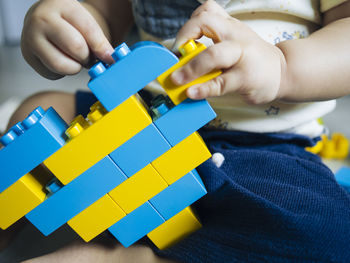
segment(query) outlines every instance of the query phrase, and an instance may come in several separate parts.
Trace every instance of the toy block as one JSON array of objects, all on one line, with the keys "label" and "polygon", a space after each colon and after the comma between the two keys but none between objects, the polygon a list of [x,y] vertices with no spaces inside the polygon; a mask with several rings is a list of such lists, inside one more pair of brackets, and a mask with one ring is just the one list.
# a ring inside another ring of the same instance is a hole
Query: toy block
[{"label": "toy block", "polygon": [[178,58],[171,52],[164,47],[154,42],[144,41],[134,45],[129,49],[127,45],[124,43],[118,46],[112,56],[116,62],[109,67],[100,62],[93,66],[89,72],[91,80],[87,85],[98,99],[108,111],[112,110],[125,100],[140,90],[162,73],[170,67],[178,62]]},{"label": "toy block", "polygon": [[82,237],[84,241],[88,242],[107,229],[113,225],[127,214],[114,202],[108,194],[107,194],[94,203],[77,215],[67,222],[70,227],[81,237]]},{"label": "toy block", "polygon": [[1,138],[1,142],[4,146],[0,151],[0,165],[1,169],[0,188],[0,193],[36,167],[65,144],[65,137],[64,133],[68,125],[64,121],[52,107],[45,111],[40,107],[38,107],[25,119],[11,128],[10,131]]},{"label": "toy block", "polygon": [[165,221],[157,211],[153,207],[149,202],[147,202],[139,207],[129,214],[124,217],[111,227],[110,226],[109,230],[112,234],[124,247],[128,247],[143,237],[148,233],[159,226],[165,222]]},{"label": "toy block", "polygon": [[199,129],[210,121],[216,117],[216,115],[209,103],[205,100],[201,100],[195,101],[188,99],[173,108],[164,115],[153,122],[156,126],[171,145],[174,146],[181,141]]},{"label": "toy block", "polygon": [[151,107],[150,105],[149,111],[153,121],[157,120],[159,118],[165,114],[172,108],[175,106],[172,102],[169,97],[162,94],[160,94],[158,95],[150,101]]},{"label": "toy block", "polygon": [[108,156],[107,156],[83,173],[69,184],[64,186],[50,197],[48,199],[26,215],[27,219],[41,231],[45,236],[50,234],[89,206],[128,178],[122,173],[122,172]]},{"label": "toy block", "polygon": [[0,226],[2,229],[6,229],[44,201],[47,194],[43,191],[44,185],[36,178],[34,174],[28,173],[22,177],[8,188],[0,194]]},{"label": "toy block", "polygon": [[130,177],[164,153],[171,148],[171,147],[163,136],[158,130],[154,124],[152,123],[126,142],[111,153],[109,154],[112,159],[126,175],[126,176]]},{"label": "toy block", "polygon": [[173,184],[177,180],[188,173],[202,163],[211,157],[211,155],[200,135],[196,132],[191,135],[176,145],[151,163],[153,166],[169,185]]},{"label": "toy block", "polygon": [[184,85],[177,86],[171,81],[170,76],[172,73],[189,62],[193,58],[206,49],[206,47],[204,44],[190,40],[189,40],[178,49],[182,55],[178,63],[173,66],[166,71],[157,78],[158,81],[162,86],[174,104],[177,105],[183,101],[187,98],[186,93],[187,88],[194,85],[203,83],[208,81],[218,76],[223,72],[220,70],[215,70],[211,72],[206,74],[195,80]]},{"label": "toy block", "polygon": [[344,167],[343,167],[335,173],[335,177],[337,182],[349,192],[350,192],[350,168]]},{"label": "toy block", "polygon": [[207,192],[203,183],[197,171],[194,170],[179,179],[164,190],[148,201],[154,206],[166,221],[196,201],[206,194]]},{"label": "toy block", "polygon": [[148,200],[156,195],[166,188],[167,188],[168,184],[164,180],[152,166],[153,165],[149,164],[108,193],[114,201],[128,214],[144,203]]},{"label": "toy block", "polygon": [[192,210],[188,207],[152,231],[147,234],[148,238],[160,249],[165,249],[177,243],[194,232],[201,228],[201,224],[194,214]]},{"label": "toy block", "polygon": [[76,118],[66,133],[72,138],[58,151],[48,158],[44,163],[47,167],[63,184],[67,184],[82,173],[143,129],[151,123],[152,121],[145,108],[139,100],[134,95],[112,111],[107,113],[103,106],[98,102],[91,107],[91,111],[88,115],[88,119],[93,124],[89,125],[82,116]]}]

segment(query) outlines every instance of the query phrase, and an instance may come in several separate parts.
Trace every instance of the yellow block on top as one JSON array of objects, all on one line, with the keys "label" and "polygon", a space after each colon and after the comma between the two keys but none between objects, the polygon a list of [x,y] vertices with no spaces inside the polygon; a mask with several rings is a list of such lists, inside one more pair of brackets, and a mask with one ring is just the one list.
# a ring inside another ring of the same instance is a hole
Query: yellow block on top
[{"label": "yellow block on top", "polygon": [[43,189],[44,187],[32,174],[28,173],[22,177],[16,182],[0,194],[0,226],[2,229],[6,229],[36,207],[45,200],[46,195]]},{"label": "yellow block on top", "polygon": [[168,185],[151,164],[149,164],[115,188],[109,194],[112,198],[126,213],[130,213],[137,208],[156,195],[167,187]]},{"label": "yellow block on top", "polygon": [[171,246],[180,241],[192,233],[196,231],[201,228],[201,224],[194,214],[190,207],[188,207],[177,214],[149,233],[147,235],[156,246],[160,249],[165,249]]},{"label": "yellow block on top", "polygon": [[152,162],[153,166],[169,185],[173,183],[211,157],[211,154],[199,134],[196,132],[189,136]]},{"label": "yellow block on top", "polygon": [[99,102],[98,102],[91,107],[91,111],[88,115],[88,123],[82,116],[78,116],[67,130],[66,133],[71,139],[60,149],[43,162],[49,169],[63,184],[67,184],[103,158],[136,134],[149,125],[152,121],[146,110],[140,101],[134,96],[132,96],[110,112],[107,112]]},{"label": "yellow block on top", "polygon": [[182,86],[178,86],[174,85],[169,76],[176,70],[189,62],[193,58],[201,52],[206,49],[205,45],[201,43],[197,43],[191,40],[181,46],[179,49],[182,55],[178,63],[173,66],[162,74],[157,78],[158,81],[162,86],[167,94],[175,105],[179,104],[187,98],[186,93],[187,88],[194,85],[206,82],[220,75],[223,72],[220,70],[216,70],[204,75],[197,79]]},{"label": "yellow block on top", "polygon": [[107,229],[118,221],[126,215],[124,211],[107,195],[105,195],[73,218],[67,222],[68,224],[78,235],[82,237],[84,241],[88,242]]}]

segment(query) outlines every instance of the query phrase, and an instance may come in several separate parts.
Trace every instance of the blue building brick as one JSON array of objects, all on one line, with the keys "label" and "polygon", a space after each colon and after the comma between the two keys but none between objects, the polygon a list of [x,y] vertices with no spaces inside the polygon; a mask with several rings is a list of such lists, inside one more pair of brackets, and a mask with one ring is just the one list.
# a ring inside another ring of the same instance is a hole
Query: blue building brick
[{"label": "blue building brick", "polygon": [[201,100],[195,101],[187,99],[181,103],[173,108],[155,121],[154,123],[164,136],[171,145],[174,146],[181,141],[196,131],[215,118],[216,114],[209,104],[206,100]]},{"label": "blue building brick", "polygon": [[65,137],[64,133],[68,126],[52,107],[45,112],[41,107],[38,107],[24,120],[11,128],[10,131],[1,138],[1,142],[5,147],[0,150],[0,193],[14,183],[41,163],[65,144]]},{"label": "blue building brick", "polygon": [[335,177],[337,182],[342,186],[349,192],[350,192],[350,168],[344,167],[343,167],[335,173]]},{"label": "blue building brick", "polygon": [[115,163],[120,167],[125,174],[129,177],[136,173],[161,155],[171,148],[171,147],[160,132],[158,130],[153,123],[152,123],[122,145],[110,154],[110,156]]},{"label": "blue building brick", "polygon": [[163,218],[148,201],[141,206],[134,210],[134,211],[127,215],[111,227],[109,229],[113,236],[118,239],[121,244],[126,247],[131,245],[140,239],[166,221]]},{"label": "blue building brick", "polygon": [[207,192],[201,178],[196,170],[193,170],[169,186],[150,200],[149,201],[162,216],[167,220],[174,216],[206,194]]},{"label": "blue building brick", "polygon": [[169,68],[178,62],[178,58],[171,52],[164,47],[154,42],[144,41],[134,45],[129,49],[125,43],[122,44],[116,48],[114,53],[112,56],[116,62],[109,67],[102,63],[98,63],[91,68],[89,72],[92,79],[88,84],[88,86],[94,94],[107,110],[110,111],[128,98],[136,93]]},{"label": "blue building brick", "polygon": [[121,183],[127,178],[111,159],[107,156],[86,171],[67,185],[63,187],[36,208],[26,215],[27,219],[45,235],[49,235],[50,234],[76,215],[85,209]]}]

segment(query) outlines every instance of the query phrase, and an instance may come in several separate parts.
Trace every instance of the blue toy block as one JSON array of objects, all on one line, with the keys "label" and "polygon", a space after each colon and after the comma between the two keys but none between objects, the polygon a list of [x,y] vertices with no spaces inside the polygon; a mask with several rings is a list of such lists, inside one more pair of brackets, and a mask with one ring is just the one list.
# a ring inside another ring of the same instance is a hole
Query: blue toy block
[{"label": "blue toy block", "polygon": [[126,176],[130,177],[150,163],[171,148],[169,144],[158,130],[154,124],[152,123],[122,145],[110,154],[110,156],[115,163],[119,166],[126,175]]},{"label": "blue toy block", "polygon": [[93,203],[127,179],[127,178],[112,160],[107,156],[100,161],[71,182],[71,183],[63,187],[55,193],[44,202],[26,215],[27,219],[41,231],[45,236],[50,234]]},{"label": "blue toy block", "polygon": [[1,139],[1,143],[5,146],[0,151],[0,165],[1,169],[0,186],[0,193],[14,183],[41,163],[65,144],[65,135],[64,133],[68,126],[52,107],[45,111],[40,107],[38,107],[24,120],[11,128],[9,132],[4,135]]},{"label": "blue toy block", "polygon": [[125,43],[122,44],[116,48],[114,53],[112,56],[116,62],[109,67],[102,63],[98,63],[91,68],[89,73],[92,78],[88,84],[88,86],[94,94],[107,110],[110,111],[131,96],[139,91],[158,76],[164,72],[173,65],[178,62],[178,58],[171,52],[161,45],[148,41],[144,41],[134,45],[129,49]]},{"label": "blue toy block", "polygon": [[136,209],[132,212],[124,217],[111,227],[109,229],[113,236],[118,239],[121,244],[125,247],[127,247],[131,245],[162,224],[165,220],[148,201],[141,206]]},{"label": "blue toy block", "polygon": [[170,144],[174,146],[181,141],[186,138],[190,135],[215,118],[216,114],[209,104],[206,100],[200,100],[196,101],[187,99],[180,104],[176,106],[159,118],[153,122]]},{"label": "blue toy block", "polygon": [[343,167],[335,173],[335,178],[337,182],[349,192],[350,192],[350,168],[344,167]]},{"label": "blue toy block", "polygon": [[192,171],[181,178],[169,186],[150,200],[149,201],[162,216],[167,220],[180,212],[192,204],[206,194],[207,192],[201,178],[196,170],[192,170]]}]

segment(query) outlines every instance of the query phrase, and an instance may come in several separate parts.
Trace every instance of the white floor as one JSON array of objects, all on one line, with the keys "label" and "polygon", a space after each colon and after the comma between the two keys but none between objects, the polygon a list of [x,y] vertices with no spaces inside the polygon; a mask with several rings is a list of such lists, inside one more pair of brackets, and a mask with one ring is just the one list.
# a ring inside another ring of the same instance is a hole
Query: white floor
[{"label": "white floor", "polygon": [[[50,81],[41,77],[32,70],[25,62],[22,58],[19,47],[0,47],[0,132],[2,126],[4,126],[12,111],[4,110],[1,106],[6,102],[11,105],[5,108],[15,107],[20,101],[34,93],[45,90],[61,90],[73,92],[80,89],[87,89],[86,85],[89,79],[85,70],[76,76],[72,77],[66,77],[57,81]],[[19,262],[20,260],[28,258],[52,251],[77,238],[77,236],[66,226],[59,230],[49,237],[44,237],[29,224],[20,234],[19,236],[8,249],[0,253],[0,262]],[[350,96],[339,99],[337,108],[334,112],[324,117],[324,121],[329,127],[332,132],[342,132],[350,139]],[[350,166],[350,162],[348,158],[345,162],[333,161],[325,161],[335,172],[340,166],[345,165]]]}]

